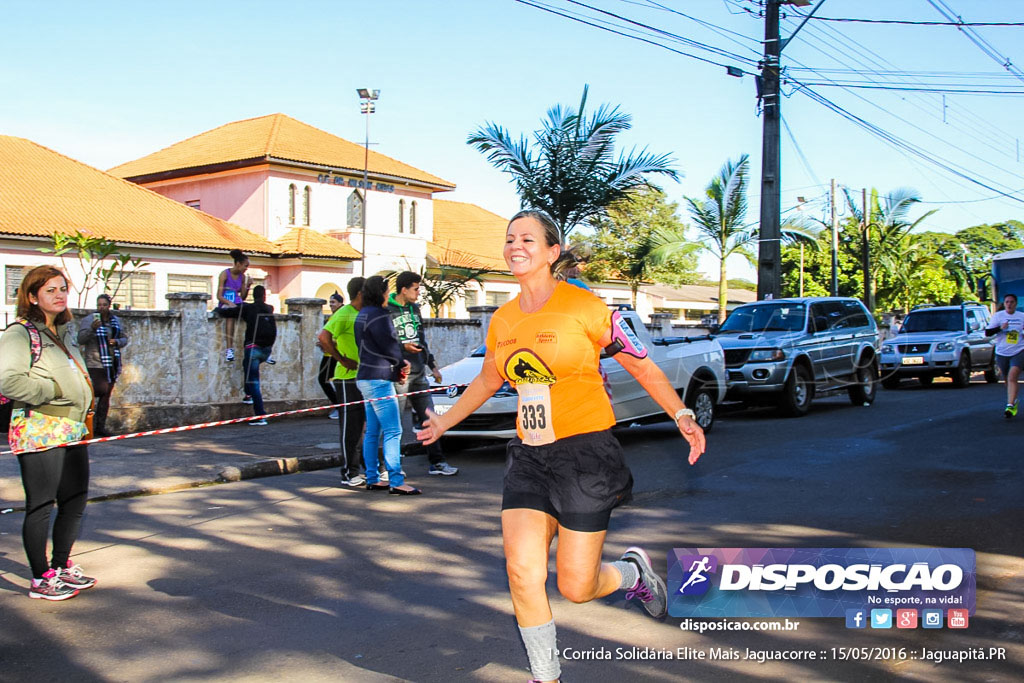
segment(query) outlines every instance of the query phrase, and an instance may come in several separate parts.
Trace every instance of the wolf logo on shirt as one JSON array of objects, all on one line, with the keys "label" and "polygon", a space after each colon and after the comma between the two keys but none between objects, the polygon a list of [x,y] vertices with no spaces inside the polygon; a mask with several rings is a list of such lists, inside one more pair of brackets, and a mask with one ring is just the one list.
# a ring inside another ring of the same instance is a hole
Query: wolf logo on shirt
[{"label": "wolf logo on shirt", "polygon": [[532,351],[528,349],[519,349],[510,355],[505,363],[505,373],[509,380],[514,383],[543,384],[547,385],[554,384],[557,379],[547,365]]}]

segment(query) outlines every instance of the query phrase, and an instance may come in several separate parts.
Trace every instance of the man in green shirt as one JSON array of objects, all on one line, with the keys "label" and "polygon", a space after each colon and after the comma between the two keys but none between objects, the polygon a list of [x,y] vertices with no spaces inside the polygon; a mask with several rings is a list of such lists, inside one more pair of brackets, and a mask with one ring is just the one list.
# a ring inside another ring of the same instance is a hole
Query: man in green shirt
[{"label": "man in green shirt", "polygon": [[356,379],[359,357],[354,331],[354,324],[362,305],[361,289],[365,280],[361,277],[355,277],[347,284],[350,303],[334,312],[318,336],[321,348],[337,361],[332,383],[338,402],[344,404],[356,402],[339,408],[340,447],[341,457],[341,484],[355,488],[363,486],[365,481],[363,460],[360,447],[365,420],[363,398],[356,386]]}]

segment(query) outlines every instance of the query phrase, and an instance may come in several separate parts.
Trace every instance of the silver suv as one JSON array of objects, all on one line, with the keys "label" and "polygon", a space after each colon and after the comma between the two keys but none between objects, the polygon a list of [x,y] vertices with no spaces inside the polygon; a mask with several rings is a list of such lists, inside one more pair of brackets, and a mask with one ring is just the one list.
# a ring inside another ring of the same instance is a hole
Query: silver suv
[{"label": "silver suv", "polygon": [[725,353],[728,389],[727,397],[744,401],[774,403],[790,416],[802,416],[808,412],[815,394],[844,389],[855,405],[872,403],[876,395],[878,370],[877,357],[879,334],[875,321],[858,299],[848,298],[804,297],[761,301],[741,306],[733,311],[715,334]]},{"label": "silver suv", "polygon": [[921,384],[928,385],[937,375],[950,375],[956,387],[964,388],[969,385],[972,372],[984,370],[987,382],[997,382],[993,339],[985,337],[984,330],[989,320],[989,312],[981,303],[972,302],[954,306],[933,306],[916,308],[907,315],[898,334],[884,343],[881,348],[882,385],[888,389],[896,389],[903,378],[916,377]]}]

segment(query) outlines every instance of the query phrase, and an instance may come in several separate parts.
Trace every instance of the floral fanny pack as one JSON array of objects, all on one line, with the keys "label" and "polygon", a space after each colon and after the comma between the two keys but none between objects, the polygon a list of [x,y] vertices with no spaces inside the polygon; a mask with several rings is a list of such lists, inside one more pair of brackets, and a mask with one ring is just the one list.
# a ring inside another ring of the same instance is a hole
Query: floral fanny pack
[{"label": "floral fanny pack", "polygon": [[91,430],[87,422],[81,422],[65,417],[49,415],[32,408],[13,408],[8,435],[8,443],[13,453],[17,455],[27,452],[46,450],[88,438]]}]

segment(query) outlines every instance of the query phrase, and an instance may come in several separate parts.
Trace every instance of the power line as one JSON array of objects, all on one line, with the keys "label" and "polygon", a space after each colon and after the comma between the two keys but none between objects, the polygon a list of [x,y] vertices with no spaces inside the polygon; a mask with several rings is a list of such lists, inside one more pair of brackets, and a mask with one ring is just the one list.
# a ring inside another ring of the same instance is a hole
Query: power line
[{"label": "power line", "polygon": [[1024,26],[1023,22],[978,22],[948,21],[943,22],[935,21],[888,20],[878,19],[828,17],[814,16],[810,19],[821,21],[836,22],[852,22],[878,24],[891,24],[910,25],[933,26],[965,26],[969,27],[984,26],[991,27],[995,26],[1010,27],[1017,27]]},{"label": "power line", "polygon": [[969,89],[960,89],[953,87],[932,86],[928,87],[894,86],[867,83],[839,82],[811,82],[806,83],[807,85],[826,86],[835,86],[845,88],[874,89],[909,92],[935,93],[965,94],[970,95],[1024,95],[1024,89],[1018,90],[989,90],[973,88]]},{"label": "power line", "polygon": [[[674,53],[723,68],[738,68],[733,66],[702,57],[691,53],[679,50],[653,40],[611,28],[556,9],[530,0],[513,0],[516,2],[596,28],[615,34],[662,48]],[[737,56],[739,59],[750,62],[751,60]],[[741,69],[742,74],[753,75]]]},{"label": "power line", "polygon": [[1008,57],[1003,57],[994,46],[977,33],[974,29],[964,25],[961,18],[955,14],[951,7],[942,0],[925,0],[946,18],[957,23],[958,29],[973,43],[987,55],[1008,71],[1024,82],[1024,73],[1011,62]]}]

